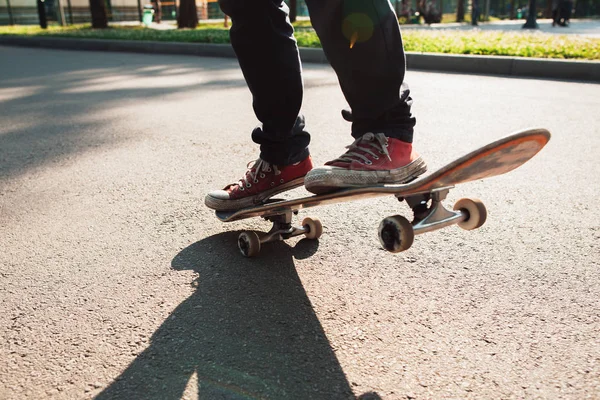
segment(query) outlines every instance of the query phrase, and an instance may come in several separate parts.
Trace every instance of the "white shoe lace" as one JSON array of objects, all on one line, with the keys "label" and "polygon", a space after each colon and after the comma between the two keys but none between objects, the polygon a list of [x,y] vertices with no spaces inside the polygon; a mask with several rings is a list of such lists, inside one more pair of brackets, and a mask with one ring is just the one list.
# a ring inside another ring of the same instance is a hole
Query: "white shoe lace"
[{"label": "white shoe lace", "polygon": [[259,179],[265,178],[266,174],[264,172],[269,173],[273,171],[275,175],[281,174],[281,172],[276,165],[271,164],[259,158],[254,161],[250,161],[247,165],[248,170],[242,179],[237,183],[242,191],[246,188],[251,188],[253,183],[258,183]]},{"label": "white shoe lace", "polygon": [[378,154],[387,156],[387,157],[391,162],[391,158],[388,151],[388,138],[382,133],[373,133],[369,132],[357,139],[350,145],[346,147],[348,151],[336,159],[329,163],[342,162],[350,163],[354,161],[358,161],[371,166],[372,162],[367,156],[356,151],[358,150],[364,153],[371,155],[373,159],[377,160],[380,158]]}]

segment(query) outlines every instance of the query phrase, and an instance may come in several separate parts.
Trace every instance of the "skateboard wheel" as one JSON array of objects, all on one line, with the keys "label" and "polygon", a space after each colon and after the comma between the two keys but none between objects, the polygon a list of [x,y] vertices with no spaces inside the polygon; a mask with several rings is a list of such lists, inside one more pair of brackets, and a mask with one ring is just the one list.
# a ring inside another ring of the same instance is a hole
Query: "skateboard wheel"
[{"label": "skateboard wheel", "polygon": [[260,240],[258,234],[254,232],[246,231],[241,233],[238,237],[238,247],[243,256],[248,257],[253,257],[259,254],[260,250]]},{"label": "skateboard wheel", "polygon": [[396,253],[404,251],[410,248],[414,240],[414,231],[410,222],[402,216],[397,215],[383,219],[379,226],[378,233],[380,242],[383,248],[389,252]]},{"label": "skateboard wheel", "polygon": [[459,210],[466,214],[466,219],[458,223],[459,227],[466,230],[471,230],[479,228],[485,223],[487,216],[487,211],[481,200],[477,199],[462,198],[457,201],[454,206],[454,211]]},{"label": "skateboard wheel", "polygon": [[307,231],[304,236],[308,239],[317,239],[321,237],[323,230],[322,225],[319,219],[306,218],[302,220],[302,225]]}]

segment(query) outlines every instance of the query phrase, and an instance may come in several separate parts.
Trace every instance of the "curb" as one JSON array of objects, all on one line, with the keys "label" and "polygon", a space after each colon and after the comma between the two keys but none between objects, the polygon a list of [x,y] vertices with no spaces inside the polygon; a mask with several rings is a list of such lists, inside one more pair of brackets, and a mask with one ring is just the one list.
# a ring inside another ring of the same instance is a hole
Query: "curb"
[{"label": "curb", "polygon": [[[407,68],[413,70],[511,76],[600,82],[600,62],[496,56],[461,55],[406,52]],[[187,55],[234,58],[235,54],[230,44],[185,43],[89,39],[7,36],[0,36],[0,44],[6,45],[73,50],[107,51]],[[300,48],[300,56],[303,62],[318,63],[328,63],[321,48]]]},{"label": "curb", "polygon": [[512,76],[517,77],[523,77],[600,82],[600,62],[592,61],[582,61],[555,59],[527,58],[521,57],[460,55],[428,53],[407,53],[407,65],[409,69],[420,70],[429,70],[462,73],[468,73]]}]

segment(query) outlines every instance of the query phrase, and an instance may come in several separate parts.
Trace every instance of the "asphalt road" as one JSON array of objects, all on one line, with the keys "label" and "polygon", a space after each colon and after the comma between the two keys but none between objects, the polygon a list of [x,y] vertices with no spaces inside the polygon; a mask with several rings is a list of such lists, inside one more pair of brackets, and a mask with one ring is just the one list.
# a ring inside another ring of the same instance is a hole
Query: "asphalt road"
[{"label": "asphalt road", "polygon": [[[0,399],[197,399],[299,399],[506,398],[591,399],[600,397],[600,161],[599,84],[408,71],[417,122],[416,146],[433,170],[477,147],[516,130],[538,125],[554,133],[551,142],[536,158],[508,175],[463,185],[450,192],[448,205],[461,197],[480,197],[488,207],[488,223],[475,232],[452,227],[418,237],[407,253],[391,254],[381,250],[375,233],[382,217],[409,211],[392,197],[323,207],[300,213],[321,218],[326,230],[319,242],[300,240],[266,245],[257,260],[239,256],[235,241],[239,230],[269,228],[262,220],[221,224],[203,204],[204,193],[238,179],[257,152],[248,135],[256,123],[251,107],[251,98],[234,59],[61,51],[0,47]],[[312,155],[318,164],[341,154],[351,139],[338,111],[346,105],[332,70],[322,65],[306,65],[304,112],[313,135]]]}]

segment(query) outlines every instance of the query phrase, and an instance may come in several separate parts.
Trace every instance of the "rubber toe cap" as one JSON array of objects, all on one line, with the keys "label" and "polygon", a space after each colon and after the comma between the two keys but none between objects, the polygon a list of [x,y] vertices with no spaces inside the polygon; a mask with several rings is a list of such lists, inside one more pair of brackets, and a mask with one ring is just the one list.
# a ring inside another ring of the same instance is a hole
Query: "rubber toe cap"
[{"label": "rubber toe cap", "polygon": [[230,200],[230,196],[228,192],[224,190],[215,190],[210,192],[209,192],[206,197],[209,198],[217,200]]}]

